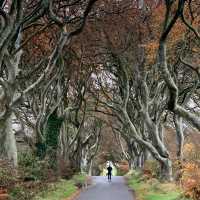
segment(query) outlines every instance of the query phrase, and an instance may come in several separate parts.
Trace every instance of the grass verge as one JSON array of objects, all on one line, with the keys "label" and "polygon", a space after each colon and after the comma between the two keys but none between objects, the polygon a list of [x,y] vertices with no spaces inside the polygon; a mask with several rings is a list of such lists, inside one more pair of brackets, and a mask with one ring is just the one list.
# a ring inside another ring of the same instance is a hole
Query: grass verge
[{"label": "grass verge", "polygon": [[80,189],[82,184],[83,185],[86,179],[87,178],[83,175],[76,175],[70,180],[61,180],[55,183],[49,185],[48,189],[42,192],[35,196],[36,197],[32,200],[64,200],[71,196],[78,191],[79,187]]},{"label": "grass verge", "polygon": [[136,199],[139,200],[189,200],[182,197],[181,190],[173,183],[161,183],[156,179],[145,179],[141,173],[139,172],[134,171],[134,172],[127,176],[128,180],[128,184],[131,189],[133,189],[136,195]]}]

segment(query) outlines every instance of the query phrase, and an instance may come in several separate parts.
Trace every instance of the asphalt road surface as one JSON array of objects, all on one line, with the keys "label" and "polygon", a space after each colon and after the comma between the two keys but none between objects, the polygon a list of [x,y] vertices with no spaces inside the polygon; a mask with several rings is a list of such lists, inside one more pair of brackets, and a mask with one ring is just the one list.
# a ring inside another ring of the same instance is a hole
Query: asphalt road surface
[{"label": "asphalt road surface", "polygon": [[107,177],[99,176],[97,177],[93,177],[93,185],[91,186],[86,190],[81,193],[78,199],[79,200],[133,200],[133,196],[131,192],[127,186],[126,185],[123,177],[118,176],[112,177],[112,181],[110,182],[108,182]]}]

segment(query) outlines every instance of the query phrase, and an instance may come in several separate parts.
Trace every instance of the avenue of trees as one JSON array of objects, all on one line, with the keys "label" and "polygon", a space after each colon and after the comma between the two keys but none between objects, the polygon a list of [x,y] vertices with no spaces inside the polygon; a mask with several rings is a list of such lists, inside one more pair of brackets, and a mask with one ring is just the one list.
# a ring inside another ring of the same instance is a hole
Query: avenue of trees
[{"label": "avenue of trees", "polygon": [[[0,158],[9,161],[17,168],[18,164],[18,151],[16,140],[16,135],[20,133],[32,153],[41,160],[47,160],[51,168],[58,169],[61,160],[76,171],[84,171],[91,174],[93,161],[99,150],[102,132],[108,126],[116,137],[124,157],[128,161],[130,168],[142,168],[146,160],[155,159],[160,167],[160,178],[167,180],[173,180],[172,161],[165,139],[165,125],[170,124],[176,132],[177,158],[182,163],[185,134],[184,131],[185,127],[194,128],[200,131],[200,120],[199,116],[200,102],[199,96],[200,80],[200,4],[199,0],[54,0],[0,0],[0,145]],[[19,128],[16,132],[16,123]]]}]

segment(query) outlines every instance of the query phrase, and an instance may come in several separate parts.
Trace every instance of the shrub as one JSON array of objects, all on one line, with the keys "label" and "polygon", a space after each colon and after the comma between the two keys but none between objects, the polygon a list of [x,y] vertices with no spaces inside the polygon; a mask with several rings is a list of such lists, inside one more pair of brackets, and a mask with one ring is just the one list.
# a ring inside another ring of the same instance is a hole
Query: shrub
[{"label": "shrub", "polygon": [[157,177],[158,179],[160,172],[160,167],[158,162],[154,160],[146,160],[145,162],[143,171],[144,175],[145,175],[150,178],[155,177]]},{"label": "shrub", "polygon": [[195,200],[199,200],[200,198],[200,168],[197,164],[188,162],[190,163],[185,163],[183,164],[182,173],[181,183],[183,188],[185,192],[185,196],[191,198]]},{"label": "shrub", "polygon": [[69,161],[66,161],[62,159],[60,159],[59,162],[59,173],[60,173],[59,175],[64,179],[68,179],[72,178],[72,177],[75,173],[76,170],[72,167]]},{"label": "shrub", "polygon": [[11,164],[7,161],[0,160],[0,188],[6,188],[11,187],[15,184],[16,180],[17,180],[15,171]]},{"label": "shrub", "polygon": [[128,173],[129,171],[129,166],[127,161],[122,161],[118,163],[117,170],[117,175],[122,176]]},{"label": "shrub", "polygon": [[43,191],[46,191],[48,189],[49,183],[41,181],[37,181],[23,182],[21,181],[14,185],[14,187],[10,188],[9,191],[8,191],[11,198],[11,200],[28,200],[32,199],[35,195]]},{"label": "shrub", "polygon": [[195,200],[199,200],[200,198],[200,173],[199,156],[199,152],[197,148],[191,143],[186,143],[184,146],[183,150],[184,154],[184,160],[181,164],[180,177],[180,181],[181,185],[185,192],[184,192],[186,197],[191,198]]},{"label": "shrub", "polygon": [[19,167],[21,172],[22,178],[23,176],[24,181],[39,180],[44,180],[47,178],[48,172],[48,162],[44,161],[40,161],[37,157],[30,153],[24,153],[19,155]]},{"label": "shrub", "polygon": [[11,197],[12,200],[16,200],[14,199],[21,200],[29,200],[31,199],[33,195],[31,191],[29,190],[25,190],[27,189],[21,186],[15,186],[9,193]]}]

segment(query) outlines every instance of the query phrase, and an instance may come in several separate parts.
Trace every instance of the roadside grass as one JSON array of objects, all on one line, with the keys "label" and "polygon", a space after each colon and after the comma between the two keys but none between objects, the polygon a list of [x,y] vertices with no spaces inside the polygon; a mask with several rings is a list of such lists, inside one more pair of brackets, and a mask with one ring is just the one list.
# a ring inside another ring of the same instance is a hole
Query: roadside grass
[{"label": "roadside grass", "polygon": [[82,175],[76,175],[70,180],[65,180],[61,179],[61,180],[55,183],[50,184],[47,190],[43,191],[34,197],[33,200],[63,200],[71,196],[79,189],[80,185],[84,184],[85,180],[86,180],[86,176]]},{"label": "roadside grass", "polygon": [[85,182],[87,177],[85,176],[87,175],[81,174],[77,174],[73,176],[72,179],[74,183],[77,187],[82,187],[83,186]]},{"label": "roadside grass", "polygon": [[136,197],[137,200],[187,200],[182,197],[181,190],[173,183],[161,183],[156,179],[151,179],[147,180],[138,172],[133,172],[132,174],[127,176],[128,180],[128,184],[130,188],[131,188],[135,191]]}]

